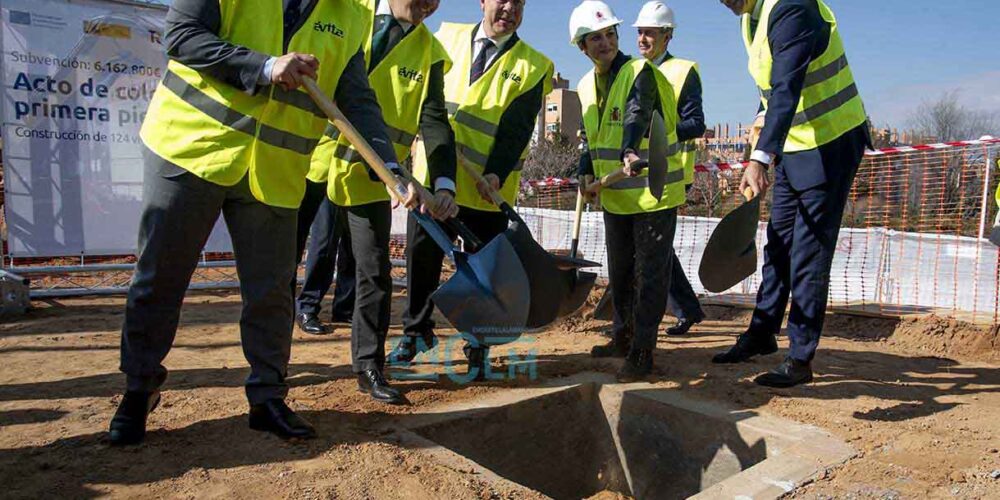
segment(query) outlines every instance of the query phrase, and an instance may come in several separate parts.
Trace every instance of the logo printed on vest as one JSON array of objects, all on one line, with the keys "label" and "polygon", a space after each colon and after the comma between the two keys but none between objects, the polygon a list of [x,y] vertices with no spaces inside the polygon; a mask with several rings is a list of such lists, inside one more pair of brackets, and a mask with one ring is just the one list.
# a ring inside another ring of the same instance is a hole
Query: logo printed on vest
[{"label": "logo printed on vest", "polygon": [[324,23],[318,20],[314,25],[314,31],[328,33],[340,38],[344,38],[345,34],[344,30],[340,28],[334,23]]},{"label": "logo printed on vest", "polygon": [[522,83],[522,77],[508,70],[503,70],[501,76],[505,79],[511,80],[516,83]]},{"label": "logo printed on vest", "polygon": [[620,108],[616,106],[612,108],[611,112],[611,116],[610,118],[612,122],[621,122],[622,120],[622,113]]},{"label": "logo printed on vest", "polygon": [[408,79],[417,83],[424,83],[424,75],[415,69],[411,69],[401,66],[398,71],[398,75],[399,77]]}]

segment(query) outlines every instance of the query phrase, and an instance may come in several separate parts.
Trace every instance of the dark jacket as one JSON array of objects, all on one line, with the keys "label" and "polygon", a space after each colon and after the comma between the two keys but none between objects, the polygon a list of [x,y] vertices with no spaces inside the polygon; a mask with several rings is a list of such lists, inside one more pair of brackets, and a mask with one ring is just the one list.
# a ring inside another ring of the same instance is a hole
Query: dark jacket
[{"label": "dark jacket", "polygon": [[[806,189],[823,183],[839,166],[823,164],[819,150],[782,155],[784,145],[801,95],[808,66],[815,59],[822,55],[827,49],[831,27],[822,17],[816,0],[781,0],[773,9],[768,22],[768,37],[773,60],[771,79],[772,90],[765,118],[765,124],[755,149],[767,152],[788,163],[785,169],[791,183],[797,189]],[[842,148],[861,149],[870,144],[867,124],[862,124],[834,141],[818,149]]]},{"label": "dark jacket", "polygon": [[[173,0],[166,19],[165,44],[170,58],[252,95],[264,89],[267,85],[259,85],[258,80],[269,55],[257,52],[222,39],[218,35],[221,23],[221,13],[218,0]],[[344,115],[364,137],[379,138],[383,141],[370,141],[372,146],[382,159],[388,163],[398,161],[386,131],[380,108],[368,81],[363,51],[359,51],[352,56],[340,78],[334,98]],[[305,22],[315,4],[313,0],[300,16],[297,29]],[[286,42],[293,33],[285,33]],[[278,19],[272,22],[282,22]]]},{"label": "dark jacket", "polygon": [[[520,160],[520,156],[531,140],[544,99],[544,81],[540,81],[535,87],[514,99],[504,112],[499,122],[492,151],[490,153],[484,169],[484,174],[495,174],[499,178],[501,187]],[[507,42],[501,51],[496,54],[489,66],[494,64],[520,40],[516,32]],[[469,43],[474,43],[474,38],[479,29],[477,24]]]},{"label": "dark jacket", "polygon": [[[621,157],[628,150],[639,151],[642,139],[647,135],[653,112],[661,107],[658,88],[652,66],[646,66],[636,78],[630,91],[626,104],[623,121],[623,143]],[[593,162],[585,142],[578,167],[578,176],[594,175]],[[624,65],[633,59],[619,51],[612,64],[609,76],[609,90]]]}]

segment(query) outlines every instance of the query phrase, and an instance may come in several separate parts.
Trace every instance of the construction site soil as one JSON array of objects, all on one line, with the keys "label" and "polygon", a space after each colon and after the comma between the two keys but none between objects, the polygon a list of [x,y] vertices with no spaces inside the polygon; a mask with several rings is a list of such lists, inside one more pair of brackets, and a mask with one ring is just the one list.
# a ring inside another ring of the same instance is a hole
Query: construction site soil
[{"label": "construction site soil", "polygon": [[[150,416],[146,444],[121,449],[108,446],[107,424],[119,400],[124,378],[117,370],[123,297],[77,298],[38,302],[26,316],[0,325],[0,498],[74,497],[269,498],[540,498],[542,493],[446,462],[399,439],[394,430],[445,404],[471,403],[516,388],[549,385],[583,372],[615,372],[622,361],[590,359],[590,347],[605,342],[609,323],[575,317],[516,343],[494,349],[493,373],[516,376],[483,383],[463,383],[465,368],[459,338],[453,330],[439,329],[443,345],[407,370],[388,370],[411,403],[406,406],[384,406],[359,393],[350,366],[350,330],[341,326],[328,336],[307,336],[296,330],[289,370],[289,404],[318,427],[319,439],[290,443],[247,428],[247,405],[242,386],[248,371],[239,342],[240,295],[230,292],[189,294],[174,347],[165,363],[171,371],[160,407]],[[786,495],[793,498],[1000,498],[1000,334],[997,327],[982,327],[936,317],[896,320],[830,315],[815,366],[816,378],[812,385],[782,390],[756,387],[751,378],[781,361],[780,354],[737,365],[712,365],[711,355],[730,346],[749,321],[749,310],[710,306],[707,319],[685,337],[659,337],[650,387],[678,392],[688,399],[716,402],[743,413],[775,416],[822,428],[857,450],[854,459],[819,472],[813,479]],[[399,340],[403,292],[395,296],[389,346]],[[560,469],[535,453],[538,470]],[[619,499],[621,494],[605,490],[592,498]],[[477,440],[476,430],[461,429],[469,443]],[[593,424],[567,419],[565,426]]]}]

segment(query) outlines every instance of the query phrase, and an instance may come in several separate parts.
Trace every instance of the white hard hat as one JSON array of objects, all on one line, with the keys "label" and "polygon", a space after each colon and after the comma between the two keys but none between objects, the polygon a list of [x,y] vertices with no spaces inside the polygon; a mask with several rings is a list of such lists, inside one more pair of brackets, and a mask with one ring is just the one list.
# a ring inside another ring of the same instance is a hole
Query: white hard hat
[{"label": "white hard hat", "polygon": [[658,1],[650,1],[645,4],[640,11],[637,19],[633,26],[639,28],[675,28],[675,19],[673,10],[668,7],[664,2]]},{"label": "white hard hat", "polygon": [[601,1],[595,0],[585,0],[572,11],[569,24],[570,43],[575,44],[586,35],[603,30],[607,28],[621,24],[623,21],[617,17],[608,5]]}]

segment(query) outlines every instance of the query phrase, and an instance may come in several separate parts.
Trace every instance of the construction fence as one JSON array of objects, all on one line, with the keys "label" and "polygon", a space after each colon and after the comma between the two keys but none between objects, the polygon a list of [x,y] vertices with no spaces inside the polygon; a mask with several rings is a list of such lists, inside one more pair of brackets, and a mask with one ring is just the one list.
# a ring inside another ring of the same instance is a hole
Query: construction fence
[{"label": "construction fence", "polygon": [[[998,213],[993,198],[1000,176],[995,163],[1000,156],[1000,139],[982,140],[889,149],[869,152],[858,172],[849,198],[831,274],[830,306],[839,311],[895,316],[930,313],[981,323],[1000,324],[1000,252],[984,238]],[[699,164],[687,204],[680,209],[674,248],[693,287],[708,303],[752,306],[760,278],[760,271],[728,291],[718,294],[707,293],[698,281],[698,267],[704,246],[718,221],[742,202],[738,189],[743,164]],[[39,258],[12,258],[8,255],[4,263],[9,271],[31,277],[34,297],[99,293],[120,293],[126,289],[134,256],[76,257],[59,261]],[[577,185],[571,178],[524,181],[519,197],[519,210],[543,248],[566,251],[570,245]],[[584,214],[579,245],[584,257],[607,264],[602,215],[597,207],[590,207]],[[207,253],[193,287],[233,286],[238,282],[227,253]],[[392,247],[395,265],[404,263],[406,212],[399,207],[394,211]],[[759,250],[766,244],[766,222],[769,211],[765,200],[757,241]],[[763,264],[763,252],[758,252],[759,266]],[[606,279],[606,267],[599,272]]]}]

